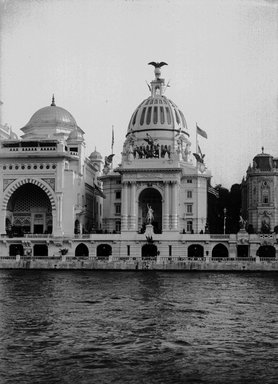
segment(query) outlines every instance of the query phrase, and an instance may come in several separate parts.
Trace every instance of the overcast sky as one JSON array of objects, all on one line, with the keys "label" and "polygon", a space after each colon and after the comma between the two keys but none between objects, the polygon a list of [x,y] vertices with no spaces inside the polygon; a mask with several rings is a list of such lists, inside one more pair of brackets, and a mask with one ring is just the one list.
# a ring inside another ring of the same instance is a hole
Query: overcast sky
[{"label": "overcast sky", "polygon": [[162,76],[171,84],[165,95],[175,102],[184,113],[187,121],[192,143],[192,150],[195,151],[195,122],[208,133],[208,140],[200,138],[200,146],[205,155],[206,164],[213,174],[212,185],[221,183],[225,188],[240,182],[254,156],[264,147],[266,152],[278,157],[278,1],[256,0],[133,0],[1,0],[1,79],[2,122],[11,125],[16,134],[21,134],[20,130],[37,110],[50,104],[54,92],[57,105],[67,109],[75,118],[79,126],[85,131],[87,156],[96,148],[104,156],[111,153],[111,126],[115,127],[115,165],[120,162],[120,154],[130,118],[134,110],[149,94],[146,82],[154,78],[153,67],[146,65],[151,61],[165,61],[169,65],[162,68]]}]

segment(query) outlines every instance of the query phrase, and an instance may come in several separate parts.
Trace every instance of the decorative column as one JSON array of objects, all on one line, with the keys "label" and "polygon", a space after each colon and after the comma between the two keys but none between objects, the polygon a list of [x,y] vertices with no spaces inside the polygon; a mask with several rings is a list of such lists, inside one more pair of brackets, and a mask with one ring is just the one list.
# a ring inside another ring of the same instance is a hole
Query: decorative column
[{"label": "decorative column", "polygon": [[164,184],[164,205],[163,222],[163,229],[164,231],[168,231],[169,229],[169,182],[166,181]]},{"label": "decorative column", "polygon": [[178,183],[177,182],[173,182],[172,185],[172,228],[170,229],[175,230],[179,229],[178,228],[178,214],[177,209],[178,205],[177,196]]},{"label": "decorative column", "polygon": [[128,216],[128,184],[126,183],[123,184],[122,197],[122,215],[121,230],[123,231],[127,231],[128,229],[128,220],[127,222]]},{"label": "decorative column", "polygon": [[130,229],[135,231],[136,229],[136,182],[132,182],[130,192],[131,190],[130,207]]},{"label": "decorative column", "polygon": [[0,215],[1,216],[0,223],[0,234],[6,234],[6,210],[2,210],[1,214]]},{"label": "decorative column", "polygon": [[[57,224],[53,226],[53,232],[54,236],[61,236],[63,235],[62,226],[62,192],[58,192],[56,193],[57,201],[57,207],[56,214],[55,216],[53,211],[52,213],[53,217],[53,223],[54,225],[56,221],[56,223]],[[56,219],[55,221],[54,223],[54,219]]]}]

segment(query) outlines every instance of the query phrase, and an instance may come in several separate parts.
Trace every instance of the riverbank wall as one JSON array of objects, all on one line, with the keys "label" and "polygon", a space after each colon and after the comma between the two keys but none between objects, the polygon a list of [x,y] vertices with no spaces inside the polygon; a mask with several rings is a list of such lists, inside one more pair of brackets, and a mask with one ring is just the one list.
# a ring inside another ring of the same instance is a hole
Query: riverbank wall
[{"label": "riverbank wall", "polygon": [[109,271],[118,270],[126,271],[145,270],[176,271],[278,271],[278,260],[260,260],[258,257],[253,260],[197,260],[175,261],[133,260],[104,261],[88,259],[83,259],[59,258],[54,259],[48,258],[22,258],[0,257],[0,269],[39,269],[44,270],[48,269],[53,270],[105,270]]}]

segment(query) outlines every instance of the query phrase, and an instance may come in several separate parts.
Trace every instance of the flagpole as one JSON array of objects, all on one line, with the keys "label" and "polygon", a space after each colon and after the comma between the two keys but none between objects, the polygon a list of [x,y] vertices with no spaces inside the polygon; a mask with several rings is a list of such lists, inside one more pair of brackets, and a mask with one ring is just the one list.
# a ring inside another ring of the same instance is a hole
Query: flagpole
[{"label": "flagpole", "polygon": [[[198,187],[198,162],[196,158],[196,161],[196,193],[196,233],[198,233],[198,192],[199,194]],[[196,123],[196,153],[198,153],[198,138],[197,125],[197,121]]]},{"label": "flagpole", "polygon": [[[114,140],[114,125],[112,125],[112,135],[111,150],[111,154],[113,154]],[[112,157],[112,162],[111,167],[113,171],[113,159]]]}]

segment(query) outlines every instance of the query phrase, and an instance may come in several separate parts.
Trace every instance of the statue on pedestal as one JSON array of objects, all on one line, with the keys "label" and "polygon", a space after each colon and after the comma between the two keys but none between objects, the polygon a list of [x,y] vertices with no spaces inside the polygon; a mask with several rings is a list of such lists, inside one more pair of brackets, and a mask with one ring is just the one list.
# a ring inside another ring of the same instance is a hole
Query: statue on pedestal
[{"label": "statue on pedestal", "polygon": [[147,205],[148,210],[146,218],[147,224],[151,224],[153,221],[154,217],[153,208],[152,210],[151,206]]}]

